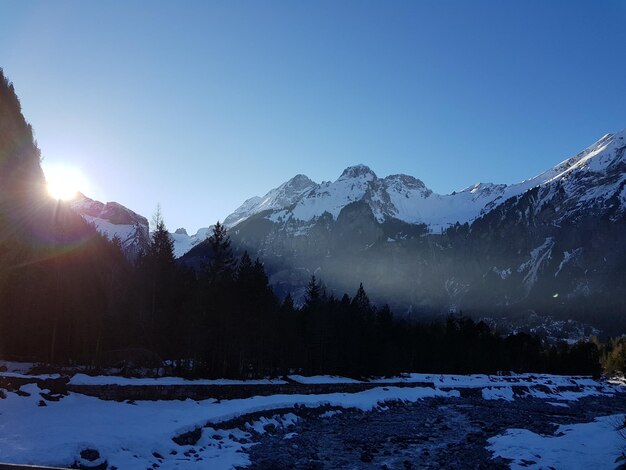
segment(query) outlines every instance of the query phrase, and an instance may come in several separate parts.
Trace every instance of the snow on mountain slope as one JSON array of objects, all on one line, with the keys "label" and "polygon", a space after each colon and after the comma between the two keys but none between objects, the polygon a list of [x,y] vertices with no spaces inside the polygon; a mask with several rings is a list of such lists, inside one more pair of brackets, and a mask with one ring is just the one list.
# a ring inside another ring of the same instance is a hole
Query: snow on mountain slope
[{"label": "snow on mountain slope", "polygon": [[146,218],[115,202],[104,203],[90,199],[82,194],[78,194],[76,198],[70,203],[72,209],[88,222],[94,225],[97,230],[109,239],[116,236],[120,238],[124,250],[130,257],[135,256],[138,252],[146,247],[149,242],[148,222]]},{"label": "snow on mountain slope", "polygon": [[[493,201],[499,203],[512,197],[517,196],[536,186],[546,186],[556,183],[561,183],[566,191],[577,195],[586,200],[604,196],[612,196],[615,189],[619,187],[626,177],[624,170],[620,165],[625,165],[624,152],[626,148],[626,129],[616,134],[607,134],[595,143],[575,156],[565,160],[549,170],[541,174],[517,184],[510,185],[504,189],[500,199]],[[594,186],[593,191],[587,192],[592,186]],[[583,188],[586,194],[580,193]],[[485,209],[492,209],[490,205]],[[600,177],[601,173],[605,177]]]},{"label": "snow on mountain slope", "polygon": [[225,218],[224,223],[225,227],[231,227],[260,211],[255,210],[263,199],[259,196],[255,196],[245,201],[240,207],[238,207],[235,211]]},{"label": "snow on mountain slope", "polygon": [[462,191],[448,195],[440,195],[429,191],[416,194],[403,195],[395,191],[388,191],[392,204],[396,211],[390,211],[390,215],[409,223],[423,223],[429,226],[429,230],[436,233],[458,222],[462,224],[473,220],[481,214],[485,207],[501,197],[507,185],[499,185],[479,183]]},{"label": "snow on mountain slope", "polygon": [[446,195],[435,194],[421,181],[409,175],[392,175],[381,179],[366,165],[358,165],[347,168],[336,181],[316,184],[303,175],[299,175],[268,193],[265,197],[249,199],[224,221],[227,227],[232,227],[251,216],[265,210],[274,211],[267,217],[274,222],[298,221],[307,222],[319,217],[327,211],[334,219],[349,202],[366,201],[379,222],[391,217],[413,224],[426,224],[431,232],[436,233],[456,223],[469,223],[511,198],[522,194],[534,187],[562,183],[568,193],[585,200],[603,198],[608,199],[619,189],[618,199],[623,202],[626,198],[624,167],[625,140],[626,130],[616,134],[608,134],[579,154],[562,162],[549,170],[530,179],[512,185],[479,183],[461,191]]},{"label": "snow on mountain slope", "polygon": [[325,212],[330,212],[335,219],[343,207],[352,202],[362,200],[369,188],[371,182],[377,180],[376,176],[370,168],[364,165],[358,165],[345,169],[342,174],[334,183],[326,182],[319,185],[298,201],[295,207],[291,212],[294,218],[301,220],[310,220],[321,215]]},{"label": "snow on mountain slope", "polygon": [[626,148],[626,129],[616,134],[608,134],[577,155],[564,161],[547,171],[520,183],[510,185],[478,184],[460,192],[442,196],[434,194],[422,199],[418,197],[407,197],[407,201],[399,200],[390,192],[395,207],[403,207],[396,217],[402,220],[415,223],[422,222],[427,224],[432,232],[458,222],[470,222],[512,197],[518,196],[537,186],[548,186],[560,182],[568,193],[583,200],[611,197],[617,189],[621,189],[626,176],[622,165],[626,165],[624,155]]},{"label": "snow on mountain slope", "polygon": [[569,167],[550,181],[560,180],[564,190],[570,199],[577,198],[583,205],[593,202],[597,204],[604,203],[614,197],[624,207],[623,200],[621,196],[626,183],[626,130],[614,135],[607,135],[596,144],[577,156],[575,161],[572,161]]},{"label": "snow on mountain slope", "polygon": [[195,235],[189,236],[187,232],[184,228],[179,228],[174,233],[170,233],[170,237],[174,245],[174,254],[177,258],[182,256],[198,244],[207,238],[211,229],[209,228],[200,228]]},{"label": "snow on mountain slope", "polygon": [[318,187],[317,184],[304,175],[300,174],[276,188],[271,190],[263,197],[256,196],[245,201],[244,204],[237,209],[224,220],[224,225],[229,228],[257,213],[267,210],[275,210],[284,208],[291,205],[312,189]]}]

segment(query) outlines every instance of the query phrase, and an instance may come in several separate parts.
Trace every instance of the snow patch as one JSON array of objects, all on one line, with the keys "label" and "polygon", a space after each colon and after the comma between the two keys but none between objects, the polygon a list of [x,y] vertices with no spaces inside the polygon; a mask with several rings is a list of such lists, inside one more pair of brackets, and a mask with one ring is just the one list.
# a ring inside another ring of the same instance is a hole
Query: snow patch
[{"label": "snow patch", "polygon": [[342,414],[342,411],[340,410],[328,410],[320,415],[320,418],[329,418],[336,415]]},{"label": "snow patch", "polygon": [[554,245],[554,241],[553,237],[548,237],[541,246],[537,247],[530,252],[530,259],[518,267],[517,271],[520,273],[527,271],[523,281],[527,288],[530,289],[535,283],[537,279],[539,271],[543,264],[551,258],[552,249]]},{"label": "snow patch", "polygon": [[514,397],[512,388],[508,387],[500,387],[496,388],[492,387],[487,387],[482,390],[482,395],[483,399],[488,400],[500,400],[513,401]]},{"label": "snow patch", "polygon": [[570,252],[571,251],[564,251],[563,254],[563,259],[559,265],[559,266],[554,276],[556,277],[560,272],[565,264],[569,263],[569,262],[577,257],[582,251],[582,247],[580,247],[576,249]]},{"label": "snow patch", "polygon": [[492,270],[495,273],[503,280],[507,279],[511,276],[512,272],[511,268],[503,269],[501,270],[496,267],[493,267]]},{"label": "snow patch", "polygon": [[537,469],[554,468],[573,469],[578,468],[611,469],[616,467],[616,459],[621,456],[624,444],[624,440],[617,429],[618,425],[624,422],[624,415],[618,414],[599,418],[592,422],[559,426],[555,435],[540,435],[525,429],[508,429],[502,434],[489,439],[487,449],[493,453],[493,458],[500,457],[511,460],[510,469]]}]

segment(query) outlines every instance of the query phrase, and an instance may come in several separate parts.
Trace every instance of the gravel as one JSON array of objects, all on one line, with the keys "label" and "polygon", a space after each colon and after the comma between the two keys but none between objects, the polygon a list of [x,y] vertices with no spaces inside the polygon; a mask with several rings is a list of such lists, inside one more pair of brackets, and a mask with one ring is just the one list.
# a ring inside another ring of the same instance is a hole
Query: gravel
[{"label": "gravel", "polygon": [[491,453],[486,450],[487,439],[509,428],[524,428],[540,434],[554,434],[557,425],[591,421],[598,416],[626,412],[626,394],[613,397],[587,397],[567,403],[567,407],[551,405],[547,401],[533,398],[517,399],[511,402],[498,400],[491,401],[476,397],[464,398],[432,398],[413,403],[391,403],[376,411],[343,410],[339,413],[333,413],[331,408],[294,410],[300,418],[294,426],[252,436],[252,441],[257,443],[248,449],[253,469],[406,469],[442,468],[449,469],[469,468],[478,469],[494,469],[509,468],[505,459],[491,459]]}]

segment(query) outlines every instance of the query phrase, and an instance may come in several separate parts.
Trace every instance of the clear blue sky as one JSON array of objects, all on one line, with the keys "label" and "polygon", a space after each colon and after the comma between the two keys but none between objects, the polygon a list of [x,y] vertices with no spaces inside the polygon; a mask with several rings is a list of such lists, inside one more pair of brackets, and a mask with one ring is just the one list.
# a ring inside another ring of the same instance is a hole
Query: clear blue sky
[{"label": "clear blue sky", "polygon": [[589,145],[605,133],[626,128],[626,1],[381,1],[200,1],[196,2],[122,1],[5,1],[0,1],[0,65],[14,83],[47,163],[66,162],[81,168],[93,185],[91,197],[118,201],[149,218],[160,201],[168,228],[186,227],[190,232],[224,218],[246,198],[263,193],[300,172],[317,181],[336,179],[346,165],[366,163],[380,176],[402,172],[421,178],[434,192],[447,193],[480,181],[512,183],[535,175]]}]

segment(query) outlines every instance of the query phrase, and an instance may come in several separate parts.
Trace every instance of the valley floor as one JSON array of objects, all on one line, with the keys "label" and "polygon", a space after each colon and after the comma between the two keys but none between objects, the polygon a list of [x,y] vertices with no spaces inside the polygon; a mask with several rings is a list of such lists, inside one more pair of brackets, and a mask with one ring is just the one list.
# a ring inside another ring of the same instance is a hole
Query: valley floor
[{"label": "valley floor", "polygon": [[[486,376],[459,376],[416,374],[364,383],[335,377],[288,377],[283,380],[234,383],[227,381],[192,382],[174,378],[150,379],[50,375],[35,376],[11,370],[0,373],[0,462],[102,469],[225,469],[244,467],[261,469],[280,468],[535,468],[617,468],[626,445],[622,428],[626,411],[626,389],[619,383],[598,382],[589,378],[540,375]],[[289,393],[268,394],[229,399],[143,400],[137,399],[109,400],[72,391],[71,382],[101,391],[103,386],[123,392],[188,387],[248,387],[258,393],[261,387],[291,386]],[[351,392],[318,393],[323,387],[344,387]]]}]

